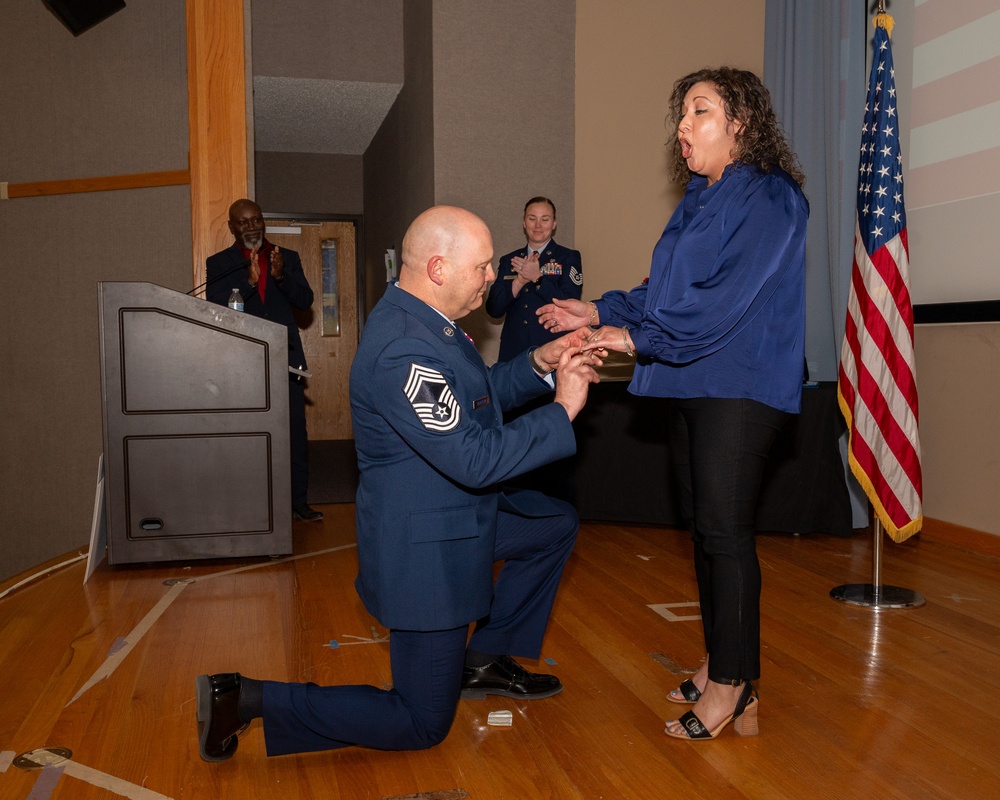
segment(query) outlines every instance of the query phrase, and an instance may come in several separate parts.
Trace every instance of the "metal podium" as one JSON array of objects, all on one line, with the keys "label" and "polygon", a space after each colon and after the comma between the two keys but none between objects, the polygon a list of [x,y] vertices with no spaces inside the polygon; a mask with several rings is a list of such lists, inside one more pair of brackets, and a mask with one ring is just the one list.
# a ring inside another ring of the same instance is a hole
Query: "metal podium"
[{"label": "metal podium", "polygon": [[109,564],[288,554],[292,552],[289,454],[287,328],[280,325],[152,284],[136,282],[102,282],[98,286],[103,406],[105,504]]}]

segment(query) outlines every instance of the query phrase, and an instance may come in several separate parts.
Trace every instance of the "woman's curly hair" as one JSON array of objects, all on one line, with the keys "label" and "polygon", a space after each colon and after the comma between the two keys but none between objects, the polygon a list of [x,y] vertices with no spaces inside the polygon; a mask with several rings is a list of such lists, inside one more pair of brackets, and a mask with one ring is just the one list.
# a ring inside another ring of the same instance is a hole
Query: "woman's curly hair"
[{"label": "woman's curly hair", "polygon": [[677,133],[677,126],[682,116],[682,108],[685,97],[692,86],[700,82],[710,83],[722,98],[727,121],[732,124],[738,120],[743,123],[742,129],[735,134],[734,161],[756,166],[765,172],[770,172],[776,164],[790,175],[800,186],[804,186],[805,178],[797,157],[790,147],[772,108],[769,92],[757,75],[749,71],[730,67],[704,68],[681,78],[675,82],[670,100],[668,123],[673,123],[673,132],[669,143],[672,158],[671,176],[684,184],[690,179],[691,173],[682,155]]}]

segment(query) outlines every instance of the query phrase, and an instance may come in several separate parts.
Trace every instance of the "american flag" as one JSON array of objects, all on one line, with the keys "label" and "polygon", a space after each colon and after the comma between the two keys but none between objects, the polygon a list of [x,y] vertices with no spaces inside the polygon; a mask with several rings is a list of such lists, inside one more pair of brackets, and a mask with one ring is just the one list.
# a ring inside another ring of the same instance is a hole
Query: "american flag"
[{"label": "american flag", "polygon": [[913,346],[913,313],[909,290],[908,249],[893,63],[889,35],[892,19],[881,15],[875,19],[874,58],[869,83],[860,154],[854,258],[838,384],[839,403],[850,430],[849,460],[852,471],[865,491],[880,522],[897,543],[919,531],[922,524],[922,484],[918,427],[918,406]]}]

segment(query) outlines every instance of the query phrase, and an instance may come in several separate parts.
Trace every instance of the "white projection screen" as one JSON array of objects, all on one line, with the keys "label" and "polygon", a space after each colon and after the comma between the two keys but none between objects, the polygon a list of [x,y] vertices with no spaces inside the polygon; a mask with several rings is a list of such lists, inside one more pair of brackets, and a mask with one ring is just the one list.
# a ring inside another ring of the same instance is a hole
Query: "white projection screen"
[{"label": "white projection screen", "polygon": [[[1000,236],[1000,4],[995,0],[899,0],[886,6],[897,22],[893,35],[902,125],[909,124],[909,141],[903,130],[904,162],[908,167],[904,186],[910,248],[911,290],[914,304],[960,303],[1000,300],[1000,272],[997,255]],[[903,55],[912,52],[912,63]]]}]

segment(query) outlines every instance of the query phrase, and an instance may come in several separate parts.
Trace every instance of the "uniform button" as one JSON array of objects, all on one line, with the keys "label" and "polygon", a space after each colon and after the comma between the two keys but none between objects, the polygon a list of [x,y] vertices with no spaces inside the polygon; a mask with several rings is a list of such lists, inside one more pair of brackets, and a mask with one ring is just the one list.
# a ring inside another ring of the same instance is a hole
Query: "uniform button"
[{"label": "uniform button", "polygon": [[522,320],[522,324],[525,325],[529,324],[528,323],[528,321],[526,320]]}]

